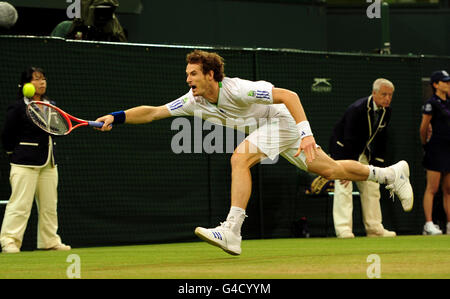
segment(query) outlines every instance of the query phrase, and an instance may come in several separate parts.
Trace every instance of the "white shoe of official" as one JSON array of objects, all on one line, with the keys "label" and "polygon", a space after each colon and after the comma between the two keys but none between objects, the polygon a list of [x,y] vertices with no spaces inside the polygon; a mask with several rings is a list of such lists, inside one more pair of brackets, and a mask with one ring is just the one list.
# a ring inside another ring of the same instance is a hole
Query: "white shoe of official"
[{"label": "white shoe of official", "polygon": [[395,174],[395,179],[393,183],[386,186],[386,189],[390,190],[391,194],[391,197],[394,197],[394,192],[401,202],[404,211],[408,212],[412,210],[413,206],[414,198],[412,187],[409,180],[409,167],[406,161],[403,160],[389,167],[394,170]]},{"label": "white shoe of official", "polygon": [[207,242],[212,245],[216,246],[222,249],[226,252],[232,255],[241,255],[241,245],[242,237],[234,233],[231,229],[231,223],[226,221],[219,226],[215,228],[209,229],[198,227],[195,230],[195,234],[201,239]]},{"label": "white shoe of official", "polygon": [[3,247],[2,250],[3,253],[19,253],[20,251],[20,249],[14,244],[16,243],[9,243]]},{"label": "white shoe of official", "polygon": [[367,232],[367,237],[396,237],[396,232],[384,229],[380,231],[375,231]]},{"label": "white shoe of official", "polygon": [[426,223],[424,226],[423,235],[442,235],[442,231],[439,228],[439,226],[432,223]]},{"label": "white shoe of official", "polygon": [[47,250],[62,251],[69,251],[71,250],[71,246],[63,244],[64,243],[61,243],[53,247],[47,249]]},{"label": "white shoe of official", "polygon": [[354,234],[350,231],[345,231],[343,232],[338,235],[337,234],[337,238],[344,239],[350,239],[355,238]]}]

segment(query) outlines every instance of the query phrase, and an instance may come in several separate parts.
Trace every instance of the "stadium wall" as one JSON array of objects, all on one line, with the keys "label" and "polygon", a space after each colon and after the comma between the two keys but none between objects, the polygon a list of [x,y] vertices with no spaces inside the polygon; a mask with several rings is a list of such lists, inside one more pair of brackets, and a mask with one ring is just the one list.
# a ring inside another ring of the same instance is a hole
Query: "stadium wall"
[{"label": "stadium wall", "polygon": [[[196,240],[193,231],[196,226],[214,226],[224,219],[229,209],[230,195],[230,153],[209,154],[205,152],[174,154],[170,143],[178,131],[171,129],[174,119],[166,119],[147,125],[117,125],[112,132],[102,133],[85,128],[76,130],[69,136],[57,138],[57,159],[59,170],[59,232],[65,242],[75,247],[189,241]],[[384,190],[381,201],[384,226],[401,234],[420,234],[424,220],[421,200],[425,183],[424,171],[421,165],[422,153],[418,132],[421,115],[421,106],[427,94],[427,84],[424,80],[433,70],[450,67],[450,57],[352,54],[269,49],[213,48],[226,59],[226,76],[269,81],[276,86],[291,89],[299,94],[312,126],[317,142],[326,150],[333,125],[348,105],[358,98],[368,95],[373,81],[380,76],[393,81],[396,86],[390,135],[389,164],[405,158],[411,165],[411,180],[415,194],[415,206],[412,212],[404,213],[398,200],[392,201]],[[40,66],[46,70],[48,79],[48,94],[61,108],[74,115],[86,119],[92,119],[110,112],[139,105],[162,105],[188,92],[185,82],[185,56],[193,47],[83,42],[44,37],[15,37],[1,36],[0,43],[2,56],[0,122],[2,129],[7,105],[15,100],[20,72],[30,65]],[[327,195],[312,197],[303,193],[308,181],[308,175],[281,158],[276,163],[256,166],[252,170],[254,190],[247,211],[248,216],[243,228],[243,238],[269,238],[292,237],[292,222],[306,216],[311,236],[332,236],[334,232],[331,215],[332,201]],[[7,200],[9,196],[9,166],[5,153],[0,155],[0,200]],[[34,249],[36,242],[36,210],[34,206],[24,241],[24,249]],[[355,200],[355,234],[364,236],[359,203]],[[195,137],[195,119],[188,119]],[[0,220],[3,220],[4,205],[0,205]],[[212,131],[203,131],[199,138],[203,139]],[[231,132],[222,128],[225,136]]]},{"label": "stadium wall", "polygon": [[[287,48],[320,51],[333,51],[374,53],[379,50],[381,43],[381,19],[367,17],[366,10],[370,4],[366,0],[350,1],[346,4],[333,4],[333,1],[295,0],[197,0],[194,7],[192,2],[176,0],[157,0],[147,1],[121,1],[116,14],[129,35],[129,41],[133,43],[211,45],[215,46]],[[450,18],[449,0],[442,0],[437,3],[424,4],[410,3],[391,4],[389,10],[391,51],[395,54],[405,54],[448,55],[450,51]],[[55,0],[27,1],[14,0],[10,2],[17,7],[19,18],[17,23],[7,34],[22,35],[49,35],[59,22],[67,20],[66,8],[70,4],[65,1]]]}]

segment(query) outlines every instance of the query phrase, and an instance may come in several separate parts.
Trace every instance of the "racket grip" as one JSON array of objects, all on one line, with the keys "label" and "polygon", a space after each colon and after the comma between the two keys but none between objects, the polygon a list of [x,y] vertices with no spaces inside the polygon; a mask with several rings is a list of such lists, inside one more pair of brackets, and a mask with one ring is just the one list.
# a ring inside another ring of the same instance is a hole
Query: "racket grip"
[{"label": "racket grip", "polygon": [[91,126],[101,128],[103,126],[104,122],[88,121],[88,124]]}]

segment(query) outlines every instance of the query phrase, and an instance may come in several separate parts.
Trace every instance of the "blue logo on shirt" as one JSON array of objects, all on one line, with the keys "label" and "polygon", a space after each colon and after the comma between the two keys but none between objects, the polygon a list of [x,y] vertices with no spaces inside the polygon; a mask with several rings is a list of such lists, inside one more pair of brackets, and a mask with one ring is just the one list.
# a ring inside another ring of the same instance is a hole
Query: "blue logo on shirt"
[{"label": "blue logo on shirt", "polygon": [[172,111],[177,109],[183,106],[183,105],[185,101],[182,100],[182,99],[178,99],[169,104],[169,109]]},{"label": "blue logo on shirt", "polygon": [[270,99],[270,95],[268,91],[260,90],[256,90],[254,94],[255,97],[261,99]]}]

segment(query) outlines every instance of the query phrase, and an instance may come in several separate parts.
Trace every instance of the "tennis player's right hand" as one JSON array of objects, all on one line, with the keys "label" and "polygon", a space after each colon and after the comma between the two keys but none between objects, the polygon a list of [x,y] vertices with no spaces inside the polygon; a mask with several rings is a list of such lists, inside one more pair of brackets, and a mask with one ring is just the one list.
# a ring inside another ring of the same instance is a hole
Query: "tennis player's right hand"
[{"label": "tennis player's right hand", "polygon": [[315,140],[313,136],[312,135],[303,138],[300,143],[299,149],[298,150],[294,157],[296,157],[300,155],[301,151],[304,151],[306,158],[306,162],[310,163],[314,160],[316,156],[317,148]]},{"label": "tennis player's right hand", "polygon": [[96,121],[100,122],[104,122],[104,125],[100,128],[96,128],[97,130],[104,131],[110,131],[112,128],[112,124],[114,121],[114,116],[113,116],[109,114],[104,116],[103,116],[96,119]]}]

